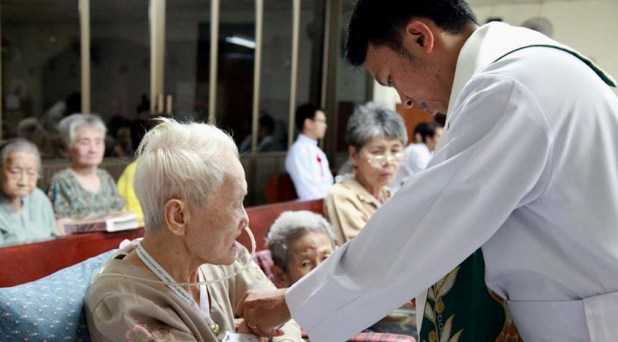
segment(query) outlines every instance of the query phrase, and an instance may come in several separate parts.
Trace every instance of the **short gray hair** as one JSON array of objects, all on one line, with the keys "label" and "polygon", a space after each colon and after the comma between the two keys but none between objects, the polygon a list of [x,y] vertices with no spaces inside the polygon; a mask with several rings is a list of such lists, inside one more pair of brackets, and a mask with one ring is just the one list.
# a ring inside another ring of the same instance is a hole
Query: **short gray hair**
[{"label": "short gray hair", "polygon": [[379,137],[394,138],[400,140],[403,146],[407,146],[407,131],[403,120],[398,113],[381,104],[373,102],[368,102],[367,104],[359,106],[348,120],[347,125],[345,138],[348,145],[353,146],[358,150],[362,148],[370,139]]},{"label": "short gray hair", "polygon": [[25,139],[21,138],[18,138],[10,140],[0,147],[0,167],[4,166],[9,155],[13,153],[20,153],[32,154],[36,156],[38,164],[37,170],[40,172],[41,166],[41,159],[39,151],[36,145]]},{"label": "short gray hair", "polygon": [[134,189],[144,214],[146,230],[155,231],[162,228],[164,224],[163,218],[164,204],[169,200],[175,198],[186,202],[189,210],[208,204],[212,196],[223,185],[225,173],[225,158],[231,156],[238,158],[238,150],[232,138],[226,133],[212,125],[192,122],[188,123],[180,123],[172,119],[159,118],[161,123],[148,132],[144,137],[138,148],[136,174],[134,181]]},{"label": "short gray hair", "polygon": [[287,271],[288,248],[289,244],[309,233],[323,233],[329,236],[333,248],[335,247],[337,240],[330,224],[323,216],[307,210],[301,210],[299,211],[285,211],[277,218],[269,230],[266,237],[266,246],[271,252],[272,259],[274,264],[280,267],[285,271]]},{"label": "short gray hair", "polygon": [[58,127],[63,143],[66,148],[71,148],[75,141],[76,133],[80,128],[85,127],[93,128],[101,133],[105,137],[107,129],[103,121],[98,115],[92,114],[85,114],[77,113],[66,117],[59,122]]}]

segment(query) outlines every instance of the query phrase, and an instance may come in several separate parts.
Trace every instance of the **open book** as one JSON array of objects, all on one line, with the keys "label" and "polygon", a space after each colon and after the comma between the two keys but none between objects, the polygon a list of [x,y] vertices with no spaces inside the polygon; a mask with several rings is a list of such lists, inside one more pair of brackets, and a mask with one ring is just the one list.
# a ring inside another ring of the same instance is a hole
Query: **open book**
[{"label": "open book", "polygon": [[139,228],[140,226],[138,222],[136,214],[133,212],[121,212],[119,213],[114,213],[103,216],[94,217],[78,220],[73,220],[65,223],[64,227],[65,233],[69,234],[80,233],[84,233],[98,231],[103,231],[112,232],[133,229]]}]

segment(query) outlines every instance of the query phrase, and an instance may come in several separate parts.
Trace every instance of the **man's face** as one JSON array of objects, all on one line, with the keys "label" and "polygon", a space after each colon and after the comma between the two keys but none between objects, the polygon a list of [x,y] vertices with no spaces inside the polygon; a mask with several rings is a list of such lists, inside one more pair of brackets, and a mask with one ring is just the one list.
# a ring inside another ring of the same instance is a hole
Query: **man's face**
[{"label": "man's face", "polygon": [[288,248],[288,259],[286,276],[282,279],[285,286],[290,286],[307,274],[334,252],[332,242],[328,234],[317,232],[310,232],[295,240],[289,243]]},{"label": "man's face", "polygon": [[244,198],[247,193],[247,186],[244,171],[237,157],[230,155],[225,167],[226,171],[223,184],[218,191],[214,193],[210,202],[192,210],[186,236],[186,243],[192,254],[199,258],[205,263],[209,263],[217,265],[229,265],[233,263],[236,257],[237,249],[235,240],[241,233],[243,228],[248,225],[248,217],[243,204]]},{"label": "man's face", "polygon": [[327,128],[326,117],[324,111],[318,110],[315,115],[313,119],[305,119],[305,129],[304,133],[311,138],[316,139],[322,139],[324,136]]},{"label": "man's face", "polygon": [[426,59],[412,57],[410,54],[404,54],[386,46],[377,46],[369,44],[365,61],[365,66],[377,82],[384,86],[393,87],[398,92],[402,103],[416,105],[419,109],[434,115],[438,113],[447,113],[451,87],[440,80],[441,78],[440,71],[426,63]]}]

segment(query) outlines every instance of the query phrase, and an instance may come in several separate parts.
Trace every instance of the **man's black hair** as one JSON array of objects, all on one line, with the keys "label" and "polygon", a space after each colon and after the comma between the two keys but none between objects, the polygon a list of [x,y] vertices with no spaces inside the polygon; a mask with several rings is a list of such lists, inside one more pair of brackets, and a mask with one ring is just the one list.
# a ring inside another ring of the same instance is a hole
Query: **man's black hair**
[{"label": "man's black hair", "polygon": [[428,138],[432,138],[435,136],[437,128],[442,128],[442,126],[439,122],[435,121],[431,121],[431,122],[420,123],[415,129],[415,134],[419,134],[422,138],[422,142],[426,144]]},{"label": "man's black hair", "polygon": [[477,23],[476,18],[465,0],[359,0],[354,9],[348,27],[348,34],[345,49],[346,60],[352,65],[357,66],[364,64],[368,45],[382,46],[386,45],[396,51],[402,51],[401,38],[402,28],[413,18],[425,18],[430,19],[447,32],[453,34],[461,33],[470,22]]},{"label": "man's black hair", "polygon": [[309,103],[301,105],[297,108],[295,118],[295,122],[298,129],[302,133],[305,119],[309,119],[313,120],[315,117],[317,111],[324,111],[316,105]]}]

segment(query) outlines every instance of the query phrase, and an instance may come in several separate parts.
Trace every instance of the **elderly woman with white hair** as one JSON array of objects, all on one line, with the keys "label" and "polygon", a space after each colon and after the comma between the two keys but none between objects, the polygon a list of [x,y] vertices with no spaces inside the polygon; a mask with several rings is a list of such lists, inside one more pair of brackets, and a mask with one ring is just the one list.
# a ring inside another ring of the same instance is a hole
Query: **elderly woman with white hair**
[{"label": "elderly woman with white hair", "polygon": [[101,216],[122,210],[125,204],[123,199],[119,194],[114,180],[108,172],[97,167],[102,163],[105,150],[105,141],[106,127],[97,115],[74,114],[60,121],[59,127],[64,143],[68,150],[71,162],[70,167],[58,172],[51,177],[48,191],[48,195],[53,205],[59,230],[63,231],[64,224],[72,220],[95,216]]},{"label": "elderly woman with white hair", "polygon": [[273,262],[272,272],[275,278],[274,283],[279,287],[289,287],[311,271],[335,251],[336,247],[336,237],[329,222],[321,215],[305,210],[284,212],[278,217],[270,228],[266,237],[266,245],[270,252]]},{"label": "elderly woman with white hair", "polygon": [[0,245],[5,245],[50,238],[56,235],[55,222],[53,208],[45,193],[36,187],[40,172],[41,163],[39,151],[35,145],[24,139],[16,139],[6,142],[0,149],[0,188]]},{"label": "elderly woman with white hair", "polygon": [[[145,222],[145,234],[143,240],[126,244],[107,261],[89,289],[85,303],[86,316],[91,338],[95,341],[219,341],[241,332],[264,333],[235,319],[233,309],[247,290],[275,288],[261,270],[253,263],[247,250],[235,241],[249,222],[243,203],[247,188],[244,171],[240,163],[237,147],[229,135],[211,125],[196,123],[182,124],[170,119],[161,119],[162,123],[146,134],[139,148],[135,184],[135,192],[141,204]],[[280,335],[274,341],[301,341],[300,331],[295,322],[289,322],[279,330]]]},{"label": "elderly woman with white hair", "polygon": [[356,237],[372,215],[377,211],[380,206],[391,198],[392,194],[387,185],[393,180],[405,155],[405,148],[407,141],[407,134],[404,122],[399,114],[381,104],[370,102],[357,108],[348,121],[345,138],[348,145],[348,151],[353,167],[353,173],[341,179],[331,188],[324,201],[324,213],[335,229],[341,243]]}]

